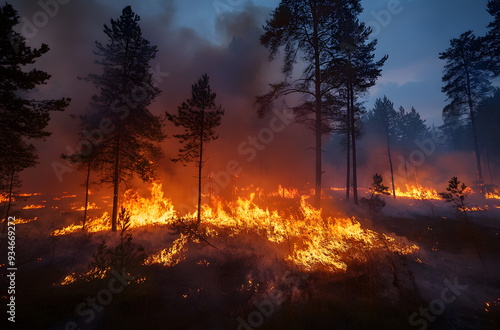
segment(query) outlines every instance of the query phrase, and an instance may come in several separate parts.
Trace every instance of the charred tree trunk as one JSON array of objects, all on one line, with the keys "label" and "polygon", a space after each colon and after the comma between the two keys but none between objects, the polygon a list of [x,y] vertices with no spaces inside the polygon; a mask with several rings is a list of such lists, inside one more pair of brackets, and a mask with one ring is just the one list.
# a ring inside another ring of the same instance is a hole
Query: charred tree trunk
[{"label": "charred tree trunk", "polygon": [[201,113],[201,117],[200,138],[200,155],[198,167],[198,200],[197,221],[197,226],[200,224],[201,220],[201,198],[202,194],[201,189],[202,171],[203,159],[203,146],[204,124],[204,108]]},{"label": "charred tree trunk", "polygon": [[2,235],[5,234],[9,216],[12,200],[12,194],[14,182],[14,178],[15,172],[13,169],[11,172],[9,187],[8,200],[5,218],[2,230]]},{"label": "charred tree trunk", "polygon": [[346,133],[347,155],[347,160],[346,181],[346,200],[349,201],[350,197],[350,169],[351,165],[350,161],[351,155],[350,150],[351,152],[350,133],[350,111],[351,113],[350,104],[350,96],[349,89],[347,89],[347,110],[345,124],[346,122]]},{"label": "charred tree trunk", "polygon": [[474,111],[473,106],[473,102],[471,93],[470,78],[469,73],[466,69],[467,94],[470,116],[473,134],[474,149],[476,158],[477,172],[478,178],[480,183],[483,183],[482,169],[481,166],[480,152],[477,134]]},{"label": "charred tree trunk", "polygon": [[493,184],[494,184],[490,162],[490,151],[488,147],[486,154],[487,160],[487,162],[488,170],[490,178],[490,183]]},{"label": "charred tree trunk", "polygon": [[[387,140],[387,145],[389,161],[390,166],[391,176],[392,186],[394,200],[395,198],[396,200],[395,187],[394,181],[393,166],[391,154],[390,145],[390,137],[388,132],[386,132]],[[406,161],[405,159],[405,163],[406,165]],[[405,168],[406,170],[406,166],[405,164]]]},{"label": "charred tree trunk", "polygon": [[89,188],[89,182],[91,167],[91,159],[89,159],[88,164],[86,182],[86,186],[85,184],[86,189],[85,206],[83,220],[82,226],[82,230],[85,230],[86,219],[87,215],[88,206]]},{"label": "charred tree trunk", "polygon": [[352,81],[349,84],[350,91],[351,113],[351,120],[352,152],[352,160],[353,172],[352,174],[353,178],[352,183],[353,181],[353,195],[354,205],[358,205],[357,179],[357,171],[356,148],[356,139],[355,118],[354,97],[353,92]]},{"label": "charred tree trunk", "polygon": [[322,170],[322,142],[321,137],[322,133],[321,130],[322,126],[321,123],[322,119],[321,112],[321,101],[322,97],[321,92],[321,82],[320,59],[319,48],[318,23],[318,14],[316,5],[313,5],[313,35],[315,67],[315,126],[316,144],[315,142],[316,160],[316,169],[315,192],[315,203],[318,208],[321,204],[321,192]]},{"label": "charred tree trunk", "polygon": [[116,148],[114,173],[113,182],[114,186],[113,199],[112,222],[112,231],[115,232],[117,231],[117,226],[118,204],[119,185],[120,161],[120,133],[118,133],[116,144]]}]

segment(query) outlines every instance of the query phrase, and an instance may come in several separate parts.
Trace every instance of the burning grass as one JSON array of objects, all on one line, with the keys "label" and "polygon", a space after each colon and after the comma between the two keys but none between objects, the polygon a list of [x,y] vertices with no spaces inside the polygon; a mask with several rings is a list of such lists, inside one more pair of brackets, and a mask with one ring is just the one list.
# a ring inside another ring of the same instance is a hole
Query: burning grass
[{"label": "burning grass", "polygon": [[[366,252],[377,249],[382,249],[392,253],[403,254],[410,254],[418,251],[418,246],[406,243],[399,239],[385,235],[363,227],[355,218],[334,216],[323,210],[312,207],[308,202],[309,196],[305,195],[298,198],[298,190],[285,190],[281,187],[274,193],[264,194],[262,189],[249,187],[241,190],[240,194],[247,193],[245,197],[241,196],[235,201],[224,201],[219,198],[213,198],[210,205],[206,204],[202,206],[202,222],[196,230],[196,235],[191,238],[195,241],[204,240],[245,235],[256,235],[275,245],[276,252],[285,260],[306,271],[320,270],[333,272],[346,270],[349,262],[366,261]],[[174,227],[180,224],[179,216],[170,200],[164,196],[161,184],[154,183],[149,197],[141,197],[136,191],[130,190],[125,193],[123,206],[131,212],[130,228],[138,228],[158,225]],[[168,247],[148,257],[147,264],[157,263],[173,267],[182,257],[182,253],[187,247],[188,237],[182,236],[174,242],[173,247]],[[91,219],[86,226],[87,231],[92,233],[109,230],[109,215],[105,213],[100,217]],[[267,196],[294,199],[287,213],[263,205],[270,204]],[[54,236],[68,235],[81,229],[81,225],[73,225],[52,232]],[[184,215],[182,222],[191,223],[195,221],[196,212]]]}]

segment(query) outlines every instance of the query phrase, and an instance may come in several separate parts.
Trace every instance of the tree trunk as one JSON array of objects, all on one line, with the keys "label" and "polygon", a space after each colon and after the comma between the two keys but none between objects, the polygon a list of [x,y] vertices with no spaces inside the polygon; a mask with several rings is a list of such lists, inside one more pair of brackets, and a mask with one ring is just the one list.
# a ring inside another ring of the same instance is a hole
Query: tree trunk
[{"label": "tree trunk", "polygon": [[[388,132],[386,132],[387,140],[387,145],[389,161],[390,166],[391,176],[392,185],[393,195],[394,199],[396,199],[395,188],[394,180],[393,167],[391,154],[390,145],[390,137]],[[406,169],[406,164],[405,166]],[[405,162],[406,163],[406,159]]]},{"label": "tree trunk", "polygon": [[351,121],[352,151],[352,155],[353,177],[353,196],[354,204],[358,206],[357,178],[357,171],[356,148],[356,139],[355,118],[354,97],[354,93],[352,85],[352,81],[349,84],[350,91],[351,113]]},{"label": "tree trunk", "polygon": [[473,108],[473,103],[471,93],[470,78],[468,70],[467,72],[466,70],[467,90],[468,104],[469,106],[471,122],[473,132],[474,146],[475,155],[476,157],[477,173],[480,185],[482,182],[483,184],[483,180],[481,164],[480,153],[478,141],[477,132],[474,113]]},{"label": "tree trunk", "polygon": [[201,119],[200,140],[200,153],[198,173],[198,200],[197,221],[197,226],[200,224],[201,220],[201,198],[202,194],[201,189],[202,169],[203,159],[203,145],[204,123],[204,109],[202,109],[201,115]]},{"label": "tree trunk", "polygon": [[494,184],[494,182],[491,169],[490,160],[490,151],[488,147],[486,154],[487,158],[487,162],[488,170],[490,178],[490,183],[493,184]]},{"label": "tree trunk", "polygon": [[4,233],[5,234],[9,216],[11,206],[12,198],[13,185],[15,172],[12,169],[11,173],[9,187],[8,200],[5,218],[2,230],[2,237]]},{"label": "tree trunk", "polygon": [[314,4],[313,13],[313,35],[315,66],[315,108],[316,114],[315,118],[316,122],[315,128],[316,139],[315,143],[316,147],[315,149],[316,153],[316,169],[315,192],[315,205],[319,208],[321,204],[321,192],[322,170],[322,158],[321,123],[322,119],[321,112],[321,80],[320,63],[319,48],[318,25],[317,9]]},{"label": "tree trunk", "polygon": [[117,225],[118,205],[119,183],[119,176],[120,170],[119,172],[120,164],[120,133],[118,133],[116,145],[115,165],[114,172],[114,176],[113,180],[114,186],[113,200],[112,221],[112,231],[115,232],[117,231]]},{"label": "tree trunk", "polygon": [[85,206],[83,219],[82,230],[85,230],[86,219],[87,215],[88,205],[89,187],[89,182],[91,167],[91,159],[89,159],[88,167],[87,171],[86,184],[86,189]]},{"label": "tree trunk", "polygon": [[350,111],[351,113],[350,104],[350,95],[348,87],[347,89],[347,110],[346,119],[345,124],[346,122],[346,129],[347,151],[347,160],[346,181],[346,200],[349,201],[350,195],[350,169],[351,165],[350,160],[351,156],[350,151],[351,151],[350,134]]}]

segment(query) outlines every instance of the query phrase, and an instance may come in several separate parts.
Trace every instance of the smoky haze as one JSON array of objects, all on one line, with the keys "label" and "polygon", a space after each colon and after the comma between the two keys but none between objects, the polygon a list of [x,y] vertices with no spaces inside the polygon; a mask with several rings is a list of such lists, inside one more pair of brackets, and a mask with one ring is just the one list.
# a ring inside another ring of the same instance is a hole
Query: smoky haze
[{"label": "smoky haze", "polygon": [[[203,172],[206,177],[211,171],[218,191],[223,195],[229,194],[234,185],[241,187],[251,184],[274,187],[279,184],[302,187],[313,181],[314,171],[314,135],[310,129],[272,113],[261,119],[256,116],[255,96],[266,93],[269,83],[282,81],[281,59],[270,62],[268,52],[259,42],[262,26],[269,16],[270,8],[257,6],[249,2],[223,14],[223,18],[210,21],[216,34],[216,41],[204,38],[195,29],[181,26],[175,23],[176,9],[175,1],[163,1],[153,11],[143,15],[140,4],[131,7],[141,18],[142,35],[158,48],[158,55],[151,65],[162,93],[149,108],[153,114],[164,116],[165,111],[172,113],[191,93],[191,87],[204,73],[208,73],[213,91],[217,93],[216,103],[222,105],[226,112],[218,129],[219,139],[207,146],[207,162]],[[121,16],[121,11],[96,1],[72,1],[59,7],[59,12],[48,20],[27,43],[34,48],[45,42],[52,49],[36,62],[36,67],[53,75],[48,84],[40,87],[33,97],[47,98],[70,97],[72,102],[65,112],[53,113],[48,130],[54,133],[43,142],[36,142],[40,157],[40,165],[23,172],[24,190],[58,192],[69,191],[78,192],[84,180],[84,175],[76,170],[62,174],[63,181],[59,181],[52,167],[53,162],[65,163],[59,155],[75,150],[78,142],[79,120],[70,118],[93,111],[89,103],[96,90],[91,83],[77,79],[92,73],[99,73],[101,69],[95,62],[95,41],[107,42],[102,26]],[[394,159],[397,185],[403,185],[417,175],[420,185],[443,186],[452,175],[467,174],[469,183],[474,179],[473,156],[469,154],[439,155],[427,154],[422,164],[402,174],[396,171],[403,165],[396,152]],[[175,192],[176,197],[189,204],[195,195],[196,171],[194,164],[175,164],[169,159],[176,156],[180,144],[171,136],[178,131],[167,121],[165,129],[169,139],[162,145],[166,156],[158,166],[158,178],[163,182],[165,190]],[[387,184],[389,169],[383,142],[371,139],[362,139],[359,146],[358,158],[359,188],[368,187],[374,172],[382,173]],[[345,186],[345,153],[339,144],[340,138],[335,135],[326,141],[324,157],[324,186]],[[43,10],[37,2],[24,2],[14,5],[22,17],[33,23],[34,14]],[[276,102],[276,110],[281,111],[298,100],[291,98]],[[228,170],[228,166],[239,174],[235,179]],[[409,150],[419,150],[418,146],[410,145]],[[135,187],[143,186],[138,182],[134,182]],[[98,180],[95,172],[91,180]],[[104,185],[100,189],[106,191],[108,187]]]},{"label": "smoky haze", "polygon": [[[151,65],[162,93],[149,108],[153,114],[164,116],[165,111],[174,112],[182,102],[191,96],[191,86],[205,73],[209,74],[212,90],[217,93],[216,103],[221,104],[227,111],[217,132],[220,138],[207,146],[208,160],[205,167],[205,176],[210,170],[215,176],[218,172],[227,172],[228,162],[238,170],[238,185],[286,182],[290,185],[302,185],[312,178],[302,173],[311,173],[313,166],[312,151],[305,150],[313,144],[313,133],[301,126],[294,123],[286,116],[275,119],[276,115],[271,114],[262,119],[256,117],[255,96],[265,92],[269,83],[281,80],[279,62],[270,62],[267,50],[258,43],[261,30],[270,9],[248,3],[237,11],[224,13],[224,19],[217,19],[213,22],[219,40],[217,44],[203,38],[193,29],[177,26],[173,22],[176,11],[173,1],[166,1],[157,9],[154,15],[141,15],[140,11],[131,6],[141,18],[140,23],[144,37],[159,48],[158,55]],[[53,113],[48,130],[54,134],[43,142],[37,143],[41,163],[35,168],[23,172],[25,190],[58,192],[78,190],[84,178],[77,170],[62,174],[63,179],[60,183],[51,165],[55,161],[65,164],[60,155],[75,149],[78,142],[79,120],[69,117],[91,112],[90,99],[97,91],[91,83],[77,79],[92,73],[99,73],[101,69],[95,62],[95,41],[106,42],[102,26],[119,17],[121,12],[100,4],[96,1],[74,1],[60,7],[59,12],[28,41],[29,46],[38,47],[43,43],[49,44],[50,51],[36,62],[36,67],[53,75],[48,84],[39,88],[33,96],[43,98],[66,96],[72,98],[72,102],[65,112]],[[176,157],[179,145],[171,136],[178,131],[167,121],[165,129],[169,137],[163,146],[166,156],[159,165],[158,176],[170,190],[184,191],[186,200],[190,200],[193,194],[192,190],[196,185],[196,169],[193,163],[185,167],[170,161],[170,157]],[[42,10],[36,3],[16,5],[20,16],[32,22],[35,14]],[[221,192],[232,189],[227,182],[227,175],[221,173],[217,177]],[[282,112],[283,105],[277,102],[277,108]]]}]

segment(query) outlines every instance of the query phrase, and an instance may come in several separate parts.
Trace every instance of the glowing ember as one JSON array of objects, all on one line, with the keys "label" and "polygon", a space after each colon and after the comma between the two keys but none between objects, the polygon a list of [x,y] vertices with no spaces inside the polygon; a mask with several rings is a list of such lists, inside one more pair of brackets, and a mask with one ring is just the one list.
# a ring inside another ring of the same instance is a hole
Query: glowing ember
[{"label": "glowing ember", "polygon": [[71,274],[66,276],[62,282],[61,281],[61,285],[67,285],[72,283],[76,281],[77,279],[76,274],[74,273]]},{"label": "glowing ember", "polygon": [[406,191],[404,192],[398,187],[396,187],[395,192],[397,197],[405,197],[414,199],[429,200],[437,200],[441,199],[436,190],[432,188],[425,188],[419,185],[415,186],[406,184]]}]

